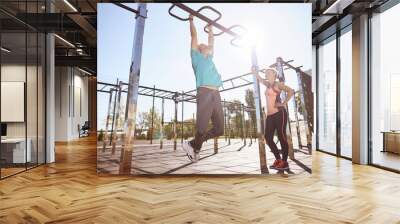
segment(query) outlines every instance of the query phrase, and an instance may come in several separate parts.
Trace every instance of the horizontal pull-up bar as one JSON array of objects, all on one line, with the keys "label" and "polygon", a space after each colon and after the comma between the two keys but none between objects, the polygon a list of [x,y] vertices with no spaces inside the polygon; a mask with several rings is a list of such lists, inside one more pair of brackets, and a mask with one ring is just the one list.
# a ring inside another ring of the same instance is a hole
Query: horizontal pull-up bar
[{"label": "horizontal pull-up bar", "polygon": [[[169,14],[175,18],[176,18],[182,21],[186,21],[189,20],[189,16],[188,18],[183,18],[172,13],[172,8],[177,7],[185,11],[191,15],[195,16],[200,19],[206,22],[207,24],[204,28],[204,32],[208,33],[207,27],[208,25],[212,25],[220,30],[221,30],[221,32],[213,35],[215,36],[222,35],[220,34],[226,33],[234,37],[232,41],[241,37],[237,32],[231,31],[235,28],[239,28],[238,27],[244,30],[245,30],[245,28],[239,25],[235,25],[228,28],[216,22],[221,18],[221,13],[217,10],[213,8],[210,6],[205,6],[196,11],[185,5],[181,3],[173,3],[173,4],[169,9]],[[217,18],[213,20],[204,15],[200,13],[203,9],[208,9],[213,11],[219,15]]]},{"label": "horizontal pull-up bar", "polygon": [[124,9],[132,12],[136,14],[139,14],[139,11],[135,9],[133,9],[121,3],[113,3],[113,4],[118,6]]}]

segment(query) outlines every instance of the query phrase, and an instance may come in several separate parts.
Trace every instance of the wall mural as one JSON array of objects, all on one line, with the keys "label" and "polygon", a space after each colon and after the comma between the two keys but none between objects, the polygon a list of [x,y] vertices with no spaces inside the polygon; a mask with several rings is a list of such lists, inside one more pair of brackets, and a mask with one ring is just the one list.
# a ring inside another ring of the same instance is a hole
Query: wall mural
[{"label": "wall mural", "polygon": [[99,173],[131,175],[220,174],[275,174],[290,175],[304,173],[311,173],[313,121],[313,100],[311,72],[311,4],[226,4],[140,3],[124,4],[98,3],[98,77],[97,94],[98,104],[97,169]]}]

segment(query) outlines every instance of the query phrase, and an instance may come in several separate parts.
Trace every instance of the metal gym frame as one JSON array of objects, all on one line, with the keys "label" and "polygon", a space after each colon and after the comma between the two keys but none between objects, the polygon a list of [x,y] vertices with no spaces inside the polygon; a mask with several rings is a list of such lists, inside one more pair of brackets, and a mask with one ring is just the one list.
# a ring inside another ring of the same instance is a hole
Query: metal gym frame
[{"label": "metal gym frame", "polygon": [[[127,94],[127,88],[128,84],[117,80],[118,85],[112,83],[98,82],[98,92],[107,93],[109,96],[106,126],[106,132],[111,134],[111,138],[106,138],[107,134],[103,135],[105,136],[103,143],[103,153],[106,149],[107,145],[111,145],[111,153],[114,154],[115,152],[117,137],[117,131],[121,129],[119,123],[119,118],[121,110],[121,94]],[[161,123],[160,148],[163,149],[163,128],[165,123],[164,120],[164,109],[165,99],[173,101],[175,104],[175,116],[173,120],[167,123],[172,123],[174,128],[174,136],[173,140],[174,144],[174,151],[177,147],[177,125],[180,123],[183,129],[184,124],[195,126],[193,113],[193,123],[184,121],[183,112],[181,122],[178,121],[177,115],[178,103],[182,104],[185,102],[196,103],[196,100],[192,94],[181,92],[165,90],[154,87],[139,86],[138,94],[142,96],[152,97],[152,102],[151,112],[155,111],[155,98],[158,98],[162,100],[161,107]],[[242,138],[243,144],[242,148],[247,145],[247,138],[250,137],[250,142],[248,146],[252,146],[252,136],[248,133],[255,128],[253,127],[247,128],[245,114],[248,113],[250,118],[250,113],[254,113],[255,109],[241,103],[222,100],[225,124],[224,129],[225,141],[228,141],[228,146],[232,137],[231,133],[230,118],[230,114],[234,112],[240,113],[241,117],[240,136]],[[245,74],[223,81],[223,83],[230,83],[230,89],[242,88],[240,87],[251,85],[252,83],[241,84],[246,79],[242,77],[250,74]],[[151,117],[150,136],[150,144],[152,144],[154,119],[154,115],[153,112]],[[214,139],[214,153],[218,153],[218,143],[216,139]],[[297,116],[296,119],[296,130],[299,131],[299,121]],[[290,158],[295,161],[293,150]],[[111,130],[107,129],[110,124],[116,124],[111,126]],[[181,133],[181,143],[184,137]],[[249,124],[252,125],[252,121],[251,118]],[[230,110],[228,108],[230,107],[235,109]],[[299,145],[299,149],[301,149],[301,145]],[[183,111],[184,107],[182,107],[182,113]],[[192,132],[193,136],[196,134]],[[223,89],[219,91],[224,91]]]},{"label": "metal gym frame", "polygon": [[[129,82],[124,84],[128,86],[127,90],[120,89],[119,86],[114,86],[114,89],[127,93],[127,98],[124,128],[124,142],[121,148],[121,154],[119,174],[129,174],[132,167],[132,153],[134,145],[135,129],[135,121],[137,109],[137,103],[138,95],[142,95],[155,97],[173,100],[175,104],[174,135],[174,149],[176,149],[177,142],[176,140],[177,136],[176,132],[177,124],[177,112],[178,102],[182,102],[183,109],[183,102],[195,102],[194,90],[182,93],[141,86],[139,85],[140,73],[140,68],[142,52],[145,21],[147,17],[147,7],[146,3],[138,3],[138,10],[129,10],[136,14],[135,30],[129,78]],[[255,74],[249,73],[223,81],[225,85],[228,81],[233,86],[226,88],[223,86],[221,92],[249,85],[253,85],[253,89],[255,104],[255,108],[247,108],[256,112],[256,125],[259,148],[260,168],[262,174],[268,174],[269,172],[267,165],[267,161],[263,136],[264,123],[263,122],[263,112],[261,104],[260,90],[260,86]],[[246,29],[239,25],[234,25],[230,27],[226,27],[217,22],[223,17],[220,12],[209,6],[204,6],[196,11],[181,3],[173,3],[168,11],[171,16],[182,21],[188,21],[190,17],[184,18],[172,13],[175,7],[207,23],[203,30],[208,34],[207,25],[211,24],[221,32],[214,34],[215,37],[226,33],[232,37],[231,42],[232,46],[239,46],[235,43],[242,38],[241,33]],[[251,64],[258,74],[259,71],[257,57],[255,46],[251,46]],[[204,10],[209,10],[217,14],[217,19],[211,19],[200,12]],[[112,95],[112,90],[104,90],[104,87],[97,90],[102,92],[107,92]],[[217,153],[218,147],[216,139],[214,143],[215,151]],[[242,84],[237,85],[233,82],[241,80]],[[252,76],[252,81],[246,79],[245,76]],[[311,170],[303,165],[304,170],[311,172]],[[242,134],[243,140],[245,134],[243,129]],[[107,83],[98,83],[101,85],[107,85]],[[154,99],[153,101],[153,112],[154,110]],[[116,5],[121,7],[120,3]],[[225,106],[227,102],[223,102]],[[243,106],[243,114],[245,110]],[[162,142],[159,146],[162,147]],[[164,122],[162,117],[162,124]]]},{"label": "metal gym frame", "polygon": [[[138,95],[152,97],[152,104],[151,111],[152,111],[150,131],[150,144],[152,144],[153,136],[154,124],[155,98],[158,98],[162,100],[161,115],[161,129],[163,129],[165,123],[164,118],[164,109],[165,99],[173,101],[175,104],[174,118],[172,122],[174,127],[174,151],[177,147],[177,126],[179,122],[183,128],[184,124],[196,125],[192,122],[184,122],[184,108],[183,106],[184,102],[196,103],[196,99],[185,99],[188,95],[183,92],[182,93],[165,90],[154,87],[139,86]],[[112,154],[116,153],[115,152],[117,137],[117,131],[121,128],[119,123],[121,110],[121,93],[127,94],[127,88],[128,84],[117,80],[118,85],[116,84],[102,82],[98,82],[98,87],[97,92],[107,93],[109,95],[106,125],[103,142],[103,153],[110,144],[112,147]],[[255,109],[235,102],[223,101],[224,112],[228,106],[235,105],[238,111],[240,110],[242,116],[244,116],[244,112],[250,113]],[[182,117],[180,123],[178,120],[178,103],[181,103],[182,107]],[[241,130],[244,130],[241,135],[245,145],[245,138],[246,128],[241,126]],[[160,148],[163,148],[163,131],[161,131],[160,144]],[[183,132],[181,132],[181,142],[183,142]],[[217,153],[217,144],[215,144],[215,150]],[[241,124],[244,125],[244,119]],[[109,128],[111,122],[111,131]],[[225,113],[225,119],[226,119],[227,114]],[[193,121],[195,120],[193,114]]]}]

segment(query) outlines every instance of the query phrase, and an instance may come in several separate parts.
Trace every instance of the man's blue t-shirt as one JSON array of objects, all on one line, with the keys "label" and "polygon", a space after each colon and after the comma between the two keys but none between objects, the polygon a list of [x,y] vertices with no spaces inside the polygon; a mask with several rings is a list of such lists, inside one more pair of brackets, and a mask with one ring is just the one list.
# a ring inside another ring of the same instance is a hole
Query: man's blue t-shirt
[{"label": "man's blue t-shirt", "polygon": [[222,84],[221,78],[212,60],[212,55],[210,54],[206,57],[197,50],[193,49],[191,49],[191,54],[192,66],[195,74],[196,80],[196,88],[200,87],[201,86],[205,86],[220,87]]}]

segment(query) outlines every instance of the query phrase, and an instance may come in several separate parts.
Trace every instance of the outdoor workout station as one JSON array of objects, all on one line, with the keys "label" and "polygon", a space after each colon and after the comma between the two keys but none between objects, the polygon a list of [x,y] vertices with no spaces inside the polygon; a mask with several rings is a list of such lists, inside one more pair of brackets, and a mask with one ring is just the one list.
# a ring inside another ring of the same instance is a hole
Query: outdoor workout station
[{"label": "outdoor workout station", "polygon": [[[141,60],[145,22],[147,15],[146,3],[139,3],[136,10],[120,3],[112,3],[136,14],[135,30],[131,64],[128,83],[118,80],[114,83],[98,82],[97,91],[108,96],[108,102],[106,124],[102,140],[98,145],[99,172],[122,174],[130,174],[134,172],[140,174],[179,174],[179,170],[190,167],[192,163],[183,157],[185,156],[178,143],[178,130],[180,124],[181,130],[180,143],[184,141],[184,126],[190,126],[195,136],[195,113],[191,122],[184,121],[184,111],[186,103],[196,103],[196,89],[188,91],[167,90],[153,87],[139,85]],[[224,137],[220,139],[214,138],[214,141],[205,143],[201,153],[199,164],[222,153],[238,153],[233,160],[224,162],[241,166],[240,159],[253,166],[257,166],[257,173],[269,174],[268,164],[272,159],[265,147],[264,134],[265,107],[262,106],[259,83],[254,74],[250,72],[224,80],[219,92],[225,92],[230,90],[252,86],[254,105],[222,100],[224,115]],[[311,76],[301,70],[301,66],[297,67],[292,65],[294,61],[277,57],[275,63],[269,66],[278,72],[278,79],[282,82],[286,82],[285,70],[295,71],[298,84],[298,88],[290,102],[293,106],[294,113],[290,113],[286,132],[289,145],[289,156],[291,164],[291,169],[287,173],[311,172],[311,148],[313,124],[313,96],[311,90]],[[217,22],[222,18],[221,12],[207,5],[195,10],[181,3],[173,3],[168,11],[171,16],[182,21],[188,21],[190,17],[184,18],[174,13],[179,9],[205,22],[204,32],[208,32],[207,27],[210,24],[218,30],[213,36],[219,36],[225,34],[232,36],[231,44],[235,47],[251,47],[251,66],[258,72],[264,72],[266,68],[259,68],[255,46],[243,46],[240,42],[246,31],[244,27],[237,25],[226,27]],[[138,95],[152,98],[151,123],[149,130],[150,142],[137,144],[135,137]],[[161,122],[159,144],[153,144],[155,99],[161,99]],[[232,113],[241,115],[240,139],[232,139],[230,119]],[[174,117],[169,123],[164,120],[165,102],[174,102]],[[163,131],[166,124],[171,124],[173,128],[172,142],[165,139]],[[158,167],[152,170],[136,164],[144,165],[143,161],[137,161],[133,159],[140,154],[152,168]],[[158,159],[167,165],[152,164],[152,152],[159,154]],[[204,9],[217,14],[217,19],[211,19],[203,14]],[[170,152],[180,151],[179,156],[166,156]],[[102,164],[101,161],[114,161],[113,165]],[[178,120],[178,109],[181,105],[181,121]],[[245,151],[249,151],[248,156],[244,156]],[[125,96],[126,104],[121,102]],[[169,160],[178,160],[173,163]],[[192,168],[189,173],[194,173]],[[254,165],[256,160],[258,164]]]}]

